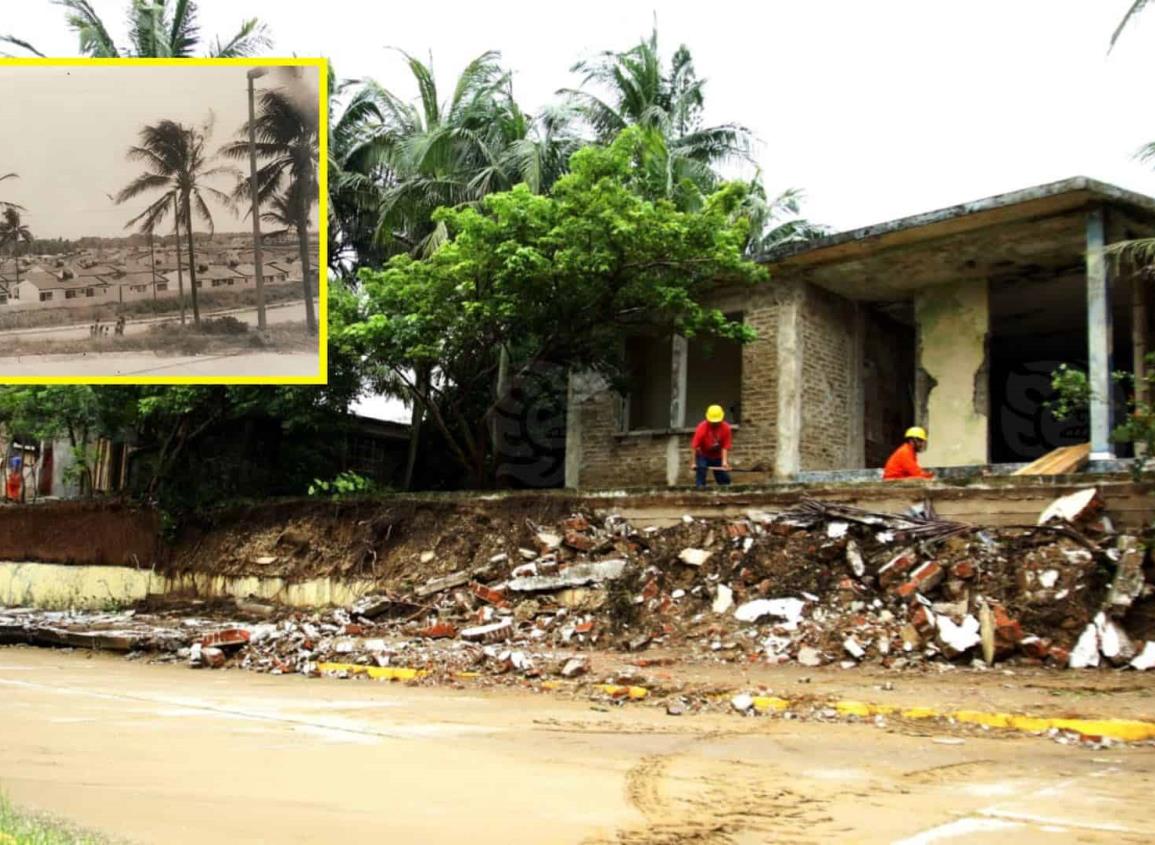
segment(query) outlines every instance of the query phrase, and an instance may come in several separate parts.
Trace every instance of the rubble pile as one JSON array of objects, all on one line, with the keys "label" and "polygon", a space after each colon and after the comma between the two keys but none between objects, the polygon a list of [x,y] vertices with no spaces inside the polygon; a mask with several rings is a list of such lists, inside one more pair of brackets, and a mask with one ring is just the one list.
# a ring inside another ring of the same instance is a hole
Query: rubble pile
[{"label": "rubble pile", "polygon": [[[674,527],[637,529],[617,514],[578,513],[549,526],[526,522],[496,536],[502,550],[483,560],[458,561],[454,570],[429,580],[412,580],[433,557],[424,552],[402,579],[348,607],[309,613],[248,602],[232,618],[152,618],[146,614],[62,615],[0,612],[0,640],[72,645],[68,632],[120,637],[121,650],[147,650],[200,667],[236,666],[263,672],[315,674],[328,665],[425,669],[433,678],[464,671],[515,677],[580,677],[589,670],[589,650],[668,651],[681,661],[834,664],[849,668],[868,662],[899,670],[940,663],[1152,668],[1155,664],[1154,589],[1144,538],[1115,532],[1094,489],[1058,499],[1031,526],[993,529],[942,520],[927,503],[898,516],[808,500],[782,513],[749,512],[741,518],[683,519]],[[438,561],[426,571],[446,572],[454,564]]]}]

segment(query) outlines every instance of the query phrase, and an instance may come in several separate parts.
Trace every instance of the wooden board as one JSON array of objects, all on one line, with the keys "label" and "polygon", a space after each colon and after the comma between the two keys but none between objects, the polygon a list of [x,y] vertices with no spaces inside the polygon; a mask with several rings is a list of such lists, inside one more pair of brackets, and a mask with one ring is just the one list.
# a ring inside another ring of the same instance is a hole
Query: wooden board
[{"label": "wooden board", "polygon": [[1056,449],[1048,453],[1027,466],[1015,471],[1013,475],[1058,475],[1071,473],[1079,471],[1089,460],[1091,449],[1091,443],[1085,443]]}]

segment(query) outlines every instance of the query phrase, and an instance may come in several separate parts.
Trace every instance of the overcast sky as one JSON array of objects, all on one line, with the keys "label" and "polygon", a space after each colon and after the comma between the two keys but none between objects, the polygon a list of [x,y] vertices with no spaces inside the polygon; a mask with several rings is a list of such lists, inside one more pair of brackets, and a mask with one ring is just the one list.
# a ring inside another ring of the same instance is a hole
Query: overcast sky
[{"label": "overcast sky", "polygon": [[[806,216],[839,229],[852,228],[1080,174],[1155,195],[1155,173],[1132,159],[1137,148],[1155,138],[1155,114],[1146,103],[1145,88],[1155,73],[1155,9],[1142,16],[1108,57],[1108,38],[1131,0],[936,0],[768,0],[719,4],[673,0],[591,0],[568,6],[529,2],[390,3],[362,0],[201,0],[203,34],[228,38],[243,17],[258,16],[270,25],[277,55],[328,55],[340,77],[370,76],[408,98],[416,92],[401,58],[389,46],[433,59],[444,99],[461,68],[479,52],[495,48],[515,74],[514,93],[524,109],[533,111],[552,99],[557,89],[578,83],[568,67],[598,50],[627,48],[649,32],[656,12],[663,56],[685,42],[706,85],[707,121],[744,123],[760,138],[756,157],[771,190],[796,187],[806,191]],[[75,55],[75,40],[65,27],[61,10],[46,0],[26,0],[4,25],[54,55]],[[90,0],[121,38],[128,0]],[[76,130],[102,117],[86,107],[69,121]]]},{"label": "overcast sky", "polygon": [[[38,237],[120,236],[126,234],[125,224],[155,200],[157,194],[146,195],[119,206],[110,199],[145,169],[143,163],[127,160],[126,151],[139,141],[140,128],[166,118],[199,127],[212,117],[209,151],[213,153],[224,143],[233,140],[247,119],[247,67],[56,67],[0,66],[0,127],[0,173],[17,172],[20,178],[0,184],[0,198],[25,206],[21,216]],[[248,219],[239,216],[205,194],[218,232],[247,231]],[[232,176],[223,173],[206,181],[228,194],[236,182]],[[258,85],[275,84],[271,74],[258,81]],[[198,218],[193,224],[199,231],[206,228]],[[317,73],[311,68],[314,96]],[[216,163],[236,166],[236,162],[222,161]],[[171,216],[164,229],[171,231]],[[247,160],[239,163],[247,173]]]},{"label": "overcast sky", "polygon": [[[486,49],[498,49],[515,75],[515,96],[530,111],[551,100],[556,89],[578,82],[568,69],[574,61],[602,49],[624,49],[649,32],[655,11],[664,56],[684,41],[691,48],[699,73],[706,78],[707,119],[712,122],[737,121],[750,127],[761,141],[756,155],[770,188],[803,188],[808,217],[843,230],[1082,173],[1155,195],[1155,173],[1131,159],[1138,146],[1155,138],[1155,114],[1146,105],[1142,88],[1155,74],[1155,9],[1140,18],[1109,57],[1108,37],[1131,0],[971,0],[965,3],[921,0],[769,0],[715,4],[676,1],[590,0],[564,9],[536,2],[441,2],[431,5],[352,0],[201,0],[200,17],[204,35],[230,37],[243,17],[258,16],[271,27],[277,55],[328,55],[341,77],[372,76],[409,97],[416,92],[400,57],[386,49],[392,45],[432,59],[445,97],[466,61]],[[4,25],[52,55],[76,54],[75,38],[66,30],[61,10],[46,0],[24,0],[20,16],[8,16]],[[91,0],[120,38],[129,0]],[[68,121],[76,132],[88,118],[103,124],[106,111],[87,106]]]}]

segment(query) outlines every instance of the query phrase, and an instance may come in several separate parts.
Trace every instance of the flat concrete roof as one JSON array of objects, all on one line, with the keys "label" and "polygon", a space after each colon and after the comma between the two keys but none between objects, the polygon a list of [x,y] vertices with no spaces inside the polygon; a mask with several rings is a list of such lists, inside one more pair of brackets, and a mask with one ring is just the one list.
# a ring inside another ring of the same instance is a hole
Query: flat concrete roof
[{"label": "flat concrete roof", "polygon": [[839,233],[807,243],[789,244],[758,257],[759,262],[769,264],[805,265],[858,257],[874,251],[1001,224],[1012,223],[1056,215],[1099,204],[1120,206],[1142,218],[1155,220],[1155,198],[1082,176],[1037,186]]}]

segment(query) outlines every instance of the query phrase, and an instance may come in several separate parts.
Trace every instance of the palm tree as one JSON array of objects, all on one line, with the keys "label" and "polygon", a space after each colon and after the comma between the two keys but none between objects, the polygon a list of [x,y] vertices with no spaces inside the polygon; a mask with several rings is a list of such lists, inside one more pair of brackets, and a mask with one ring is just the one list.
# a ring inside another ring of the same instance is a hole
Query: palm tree
[{"label": "palm tree", "polygon": [[624,52],[607,51],[574,65],[571,70],[582,75],[582,88],[559,90],[596,142],[607,143],[627,126],[640,126],[660,138],[665,147],[665,194],[683,206],[695,204],[688,188],[695,188],[704,195],[719,183],[716,167],[730,161],[748,161],[751,142],[749,130],[735,123],[702,126],[704,80],[698,78],[689,49],[683,45],[676,50],[667,70],[660,57],[656,27],[650,37]]},{"label": "palm tree", "polygon": [[[184,58],[195,55],[200,40],[196,1],[185,0],[130,0],[128,13],[130,45],[121,48],[113,40],[106,25],[87,0],[54,0],[65,12],[66,23],[78,36],[80,53],[85,56],[105,58],[131,57]],[[227,41],[216,40],[207,50],[210,57],[228,58],[250,56],[271,45],[267,27],[255,18],[243,21],[238,31]],[[44,54],[26,41],[10,35],[0,37],[0,42],[8,43],[40,57]]]},{"label": "palm tree", "polygon": [[405,251],[418,256],[431,254],[448,236],[443,225],[432,223],[431,214],[438,207],[478,203],[487,194],[524,182],[536,191],[545,191],[561,173],[580,140],[569,129],[570,124],[549,111],[536,119],[522,112],[513,99],[510,73],[500,66],[500,54],[490,50],[473,59],[459,77],[448,101],[441,102],[432,66],[401,51],[420,93],[413,103],[369,80],[361,85],[363,123],[347,151],[343,166],[345,187],[373,188],[377,195],[376,242],[386,255]]},{"label": "palm tree", "polygon": [[194,323],[199,326],[200,320],[197,290],[195,248],[192,223],[194,213],[209,227],[210,236],[214,229],[212,215],[203,197],[210,196],[230,207],[232,201],[229,195],[205,183],[208,178],[220,174],[236,174],[231,167],[210,167],[211,159],[205,152],[212,125],[209,121],[200,127],[188,127],[170,120],[163,120],[156,124],[143,127],[140,132],[140,144],[130,148],[126,156],[131,160],[143,162],[147,169],[117,194],[115,200],[119,205],[146,193],[163,192],[145,210],[128,221],[125,228],[138,226],[140,232],[153,233],[175,206],[178,225],[185,225]]},{"label": "palm tree", "polygon": [[[19,210],[24,210],[23,207],[17,204],[0,200],[0,210],[11,208]],[[0,182],[10,179],[19,178],[17,173],[12,172],[0,175]]]},{"label": "palm tree", "polygon": [[1148,0],[1133,0],[1133,2],[1113,33],[1110,42],[1109,50],[1112,49],[1123,32],[1147,5]]},{"label": "palm tree", "polygon": [[[308,224],[310,210],[319,197],[317,166],[319,154],[319,115],[305,104],[313,99],[294,96],[294,90],[299,88],[301,68],[280,68],[285,75],[285,85],[264,90],[261,95],[259,109],[255,117],[256,154],[261,163],[255,175],[259,203],[264,204],[279,195],[295,210],[291,216],[297,235],[301,263],[307,330],[312,335],[318,332],[313,300]],[[249,157],[249,126],[247,122],[237,135],[241,139],[225,145],[221,152],[226,157],[239,160]],[[239,203],[251,195],[251,176],[240,180],[233,194]]]},{"label": "palm tree", "polygon": [[22,242],[29,244],[34,240],[33,235],[29,227],[22,221],[20,213],[15,207],[8,207],[4,208],[0,222],[0,246],[10,245],[14,262],[16,266],[16,283],[20,282],[19,267],[19,259],[17,253],[17,247]]}]

